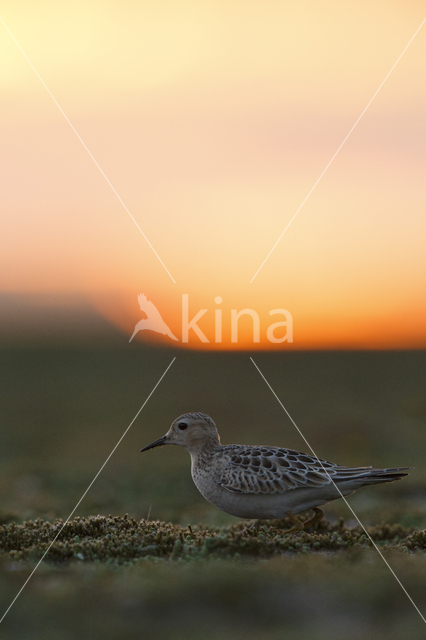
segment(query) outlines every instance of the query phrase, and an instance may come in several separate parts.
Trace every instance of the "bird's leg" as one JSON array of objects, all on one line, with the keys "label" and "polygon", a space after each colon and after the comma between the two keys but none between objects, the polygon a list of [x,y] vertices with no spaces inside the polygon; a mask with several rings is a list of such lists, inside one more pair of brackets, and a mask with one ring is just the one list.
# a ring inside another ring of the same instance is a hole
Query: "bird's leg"
[{"label": "bird's leg", "polygon": [[304,522],[304,530],[305,530],[312,525],[320,521],[324,516],[325,515],[323,511],[317,507],[316,506],[313,510],[315,515],[311,518],[308,520]]},{"label": "bird's leg", "polygon": [[291,512],[289,511],[288,510],[287,514],[291,521],[293,522],[294,526],[291,528],[282,532],[283,535],[289,533],[296,532],[296,533],[304,530],[304,523],[296,516]]}]

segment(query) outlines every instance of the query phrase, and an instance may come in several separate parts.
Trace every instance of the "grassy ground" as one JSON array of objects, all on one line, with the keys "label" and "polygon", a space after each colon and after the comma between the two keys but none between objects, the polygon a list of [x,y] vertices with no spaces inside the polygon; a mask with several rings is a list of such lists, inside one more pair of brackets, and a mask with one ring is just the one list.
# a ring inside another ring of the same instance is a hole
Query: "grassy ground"
[{"label": "grassy ground", "polygon": [[[19,603],[4,624],[5,638],[139,637],[141,628],[144,637],[185,638],[254,637],[281,638],[284,630],[295,638],[331,638],[343,634],[349,638],[373,637],[378,638],[422,637],[422,622],[374,550],[361,527],[347,528],[342,521],[333,525],[321,522],[312,532],[295,535],[281,533],[288,521],[264,522],[250,528],[251,523],[240,523],[222,528],[181,526],[158,522],[138,521],[128,517],[97,517],[75,518],[67,524]],[[11,523],[0,528],[4,588],[1,603],[4,609],[63,523],[49,523],[39,519],[19,525]],[[425,602],[426,532],[395,525],[382,524],[369,528],[368,532],[419,603]]]},{"label": "grassy ground", "polygon": [[[140,454],[140,448],[165,433],[174,417],[188,410],[204,410],[216,420],[223,442],[275,444],[306,450],[306,446],[245,354],[214,354],[178,353],[178,358],[30,582],[2,625],[3,638],[16,638],[244,638],[338,639],[426,637],[426,626],[341,500],[326,506],[328,522],[298,537],[281,535],[284,523],[265,522],[251,529],[244,522],[217,511],[203,500],[191,482],[187,452],[173,446]],[[66,518],[144,401],[175,353],[136,346],[132,349],[3,349],[1,355],[0,406],[2,423],[0,537],[2,571],[0,605],[5,610],[56,533],[58,524]],[[362,490],[349,501],[424,615],[426,611],[425,552],[426,507],[424,454],[426,443],[426,356],[425,352],[375,353],[314,353],[258,354],[253,357],[318,455],[343,464],[416,467],[408,478],[395,484]]]}]

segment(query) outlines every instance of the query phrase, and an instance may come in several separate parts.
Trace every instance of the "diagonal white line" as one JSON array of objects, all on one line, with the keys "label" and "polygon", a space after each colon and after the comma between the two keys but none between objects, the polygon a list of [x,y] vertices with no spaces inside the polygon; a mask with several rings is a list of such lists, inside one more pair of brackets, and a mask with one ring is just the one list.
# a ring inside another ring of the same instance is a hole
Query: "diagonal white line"
[{"label": "diagonal white line", "polygon": [[370,100],[359,116],[350,130],[328,163],[311,189],[283,231],[254,275],[250,282],[250,285],[258,274],[296,217],[316,187],[353,131],[387,80],[422,27],[426,20],[425,18],[407,44],[390,70],[387,74]]},{"label": "diagonal white line", "polygon": [[135,219],[127,207],[94,157],[65,113],[49,89],[32,63],[0,15],[0,20],[36,75],[59,110],[71,128],[86,151],[104,178],[115,195],[138,229],[151,249],[174,283],[176,282],[160,257]]},{"label": "diagonal white line", "polygon": [[377,545],[372,538],[336,484],[325,468],[315,452],[287,410],[259,368],[251,356],[250,359],[257,370],[272,393],[300,435],[310,450],[321,466],[323,471],[327,475],[345,503],[362,528],[372,544],[408,598],[425,624],[426,624],[426,620],[408,592],[387,561]]},{"label": "diagonal white line", "polygon": [[126,429],[101,467],[83,494],[54,538],[51,542],[41,558],[32,571],[3,615],[0,620],[0,624],[4,619],[40,565],[48,553],[50,549],[62,532],[64,528],[71,518],[90,489],[110,459],[143,409],[163,379],[174,362],[177,357],[174,357],[156,384],[131,422]]}]

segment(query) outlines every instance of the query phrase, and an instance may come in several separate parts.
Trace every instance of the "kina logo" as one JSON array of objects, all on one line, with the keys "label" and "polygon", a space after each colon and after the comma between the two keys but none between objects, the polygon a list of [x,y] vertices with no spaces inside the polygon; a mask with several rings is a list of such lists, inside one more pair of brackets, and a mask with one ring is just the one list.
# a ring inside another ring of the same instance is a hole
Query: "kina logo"
[{"label": "kina logo", "polygon": [[[180,341],[173,333],[162,317],[155,305],[143,294],[138,294],[138,300],[140,308],[147,317],[137,323],[129,341],[130,343],[139,331],[149,330],[166,336],[175,341]],[[182,306],[181,310],[182,330],[181,339],[182,343],[188,343],[191,330],[201,343],[210,343],[211,341],[198,324],[202,317],[209,312],[209,309],[200,309],[190,320],[189,311],[189,294],[182,294]],[[271,324],[266,328],[266,339],[271,343],[293,342],[293,319],[291,314],[288,310],[281,308],[269,310],[269,316],[280,315],[285,317],[279,321]],[[238,343],[238,325],[241,317],[246,316],[251,317],[252,331],[252,343],[259,343],[261,339],[261,323],[259,315],[254,309],[246,308],[239,311],[235,309],[230,310],[230,322],[228,326],[231,343]],[[222,343],[223,314],[221,308],[214,308],[214,343]],[[217,295],[214,299],[215,305],[222,305],[222,298]],[[277,336],[276,331],[280,333]]]},{"label": "kina logo", "polygon": [[178,342],[178,338],[176,338],[162,318],[160,313],[153,303],[146,298],[145,294],[139,294],[138,299],[140,309],[146,314],[147,318],[140,320],[136,325],[133,333],[129,341],[130,342],[139,331],[146,330],[150,330],[167,336]]}]

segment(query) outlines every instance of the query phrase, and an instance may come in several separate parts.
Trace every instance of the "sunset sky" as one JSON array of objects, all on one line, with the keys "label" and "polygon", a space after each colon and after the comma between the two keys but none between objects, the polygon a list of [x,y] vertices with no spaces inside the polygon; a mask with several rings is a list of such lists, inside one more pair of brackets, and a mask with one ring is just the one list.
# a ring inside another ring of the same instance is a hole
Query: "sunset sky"
[{"label": "sunset sky", "polygon": [[[4,25],[0,22],[1,142],[1,176],[0,293],[80,296],[124,331],[125,341],[142,315],[136,297],[143,291],[155,304],[172,330],[180,338],[182,293],[189,294],[192,316],[202,307],[209,310],[199,324],[213,341],[214,298],[221,295],[224,323],[230,324],[230,309],[252,308],[261,316],[261,347],[272,346],[265,339],[270,309],[285,308],[294,316],[294,348],[393,348],[426,346],[426,172],[426,22],[302,209],[251,285],[254,274],[425,17],[424,2],[258,1],[174,1],[69,2],[5,0],[0,15],[172,275],[174,283],[59,110]],[[241,347],[251,347],[249,325],[242,322]],[[224,329],[224,347],[230,347],[228,329]]]}]

